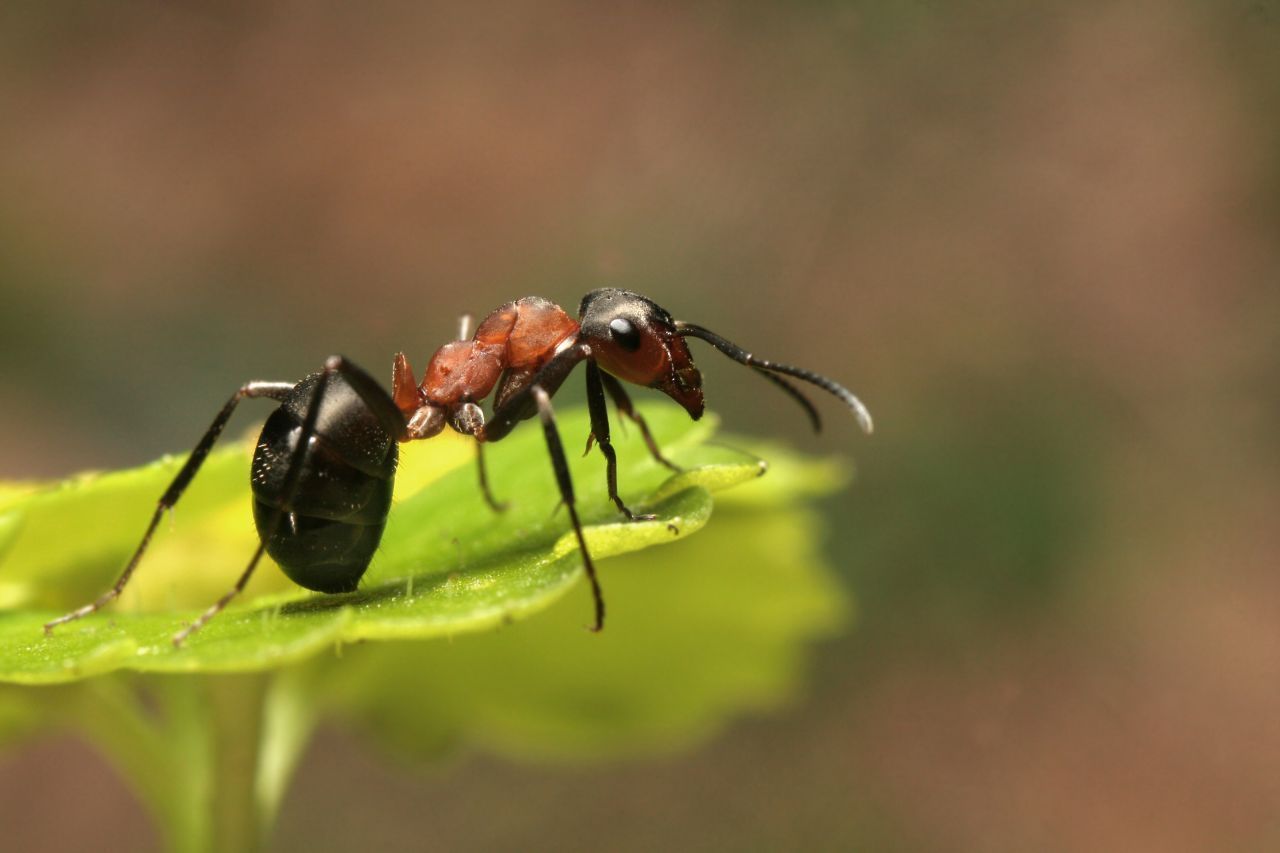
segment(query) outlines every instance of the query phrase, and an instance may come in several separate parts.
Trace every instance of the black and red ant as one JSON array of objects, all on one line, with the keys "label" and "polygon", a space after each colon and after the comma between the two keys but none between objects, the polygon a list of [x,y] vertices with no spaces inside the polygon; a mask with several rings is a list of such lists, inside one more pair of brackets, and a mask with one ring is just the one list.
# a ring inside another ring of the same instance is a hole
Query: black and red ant
[{"label": "black and red ant", "polygon": [[[603,628],[605,604],[579,518],[567,462],[549,401],[578,363],[586,362],[587,397],[591,426],[587,447],[597,444],[605,458],[608,496],[628,520],[648,520],[627,507],[618,495],[616,453],[611,443],[605,395],[638,427],[654,459],[670,469],[681,470],[661,453],[642,416],[634,409],[621,381],[657,389],[674,399],[697,421],[705,410],[700,377],[684,338],[699,338],[773,382],[804,408],[816,430],[821,427],[818,412],[809,399],[784,376],[802,380],[833,394],[850,407],[865,433],[872,430],[871,416],[859,400],[843,386],[813,372],[761,359],[703,327],[678,321],[651,300],[623,289],[598,289],[583,297],[577,322],[551,301],[530,296],[505,304],[486,317],[468,340],[466,317],[458,339],[435,352],[419,385],[404,354],[396,355],[391,396],[362,369],[339,355],[327,359],[323,370],[296,383],[247,382],[224,405],[161,498],[138,547],[113,587],[94,601],[44,625],[46,631],[94,612],[119,596],[133,574],[165,511],[174,506],[198,471],[241,399],[266,397],[280,403],[264,423],[252,462],[251,485],[259,545],[233,588],[172,639],[177,646],[223,609],[245,586],[265,550],[299,586],[325,593],[354,592],[380,541],[391,504],[399,443],[433,437],[447,426],[476,439],[480,486],[491,507],[502,508],[490,492],[482,454],[483,444],[503,439],[521,421],[539,414],[559,491],[577,540],[595,603],[594,632]],[[493,412],[487,420],[478,404],[494,392]]]}]

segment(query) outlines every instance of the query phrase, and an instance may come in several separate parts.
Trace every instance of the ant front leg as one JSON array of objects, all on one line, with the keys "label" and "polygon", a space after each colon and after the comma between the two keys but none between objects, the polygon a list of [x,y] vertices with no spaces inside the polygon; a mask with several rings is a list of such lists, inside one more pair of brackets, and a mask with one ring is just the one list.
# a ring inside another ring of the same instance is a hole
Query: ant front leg
[{"label": "ant front leg", "polygon": [[145,552],[164,513],[174,507],[194,478],[231,417],[239,402],[246,398],[268,398],[282,402],[295,386],[289,383],[267,382],[249,382],[240,388],[225,404],[160,499],[139,545],[113,587],[94,601],[43,625],[47,636],[56,626],[82,618],[100,609],[121,595]]},{"label": "ant front leg", "polygon": [[630,521],[646,521],[656,519],[655,515],[637,515],[628,508],[618,495],[617,480],[617,465],[616,452],[611,443],[607,408],[602,381],[603,372],[594,361],[588,361],[586,368],[587,398],[592,430],[591,434],[606,459],[608,495],[623,515]]},{"label": "ant front leg", "polygon": [[637,425],[652,456],[656,461],[674,472],[679,473],[685,469],[669,460],[663,455],[649,429],[647,423],[642,415],[635,411],[629,396],[620,381],[606,371],[600,370],[600,376],[605,390],[612,399],[619,413]]},{"label": "ant front leg", "polygon": [[590,555],[577,511],[572,482],[567,461],[555,422],[549,395],[540,385],[534,385],[531,389],[542,423],[552,465],[563,503],[567,509],[580,549],[585,571],[592,588],[595,607],[595,623],[590,629],[598,633],[604,626],[605,604],[595,567]]}]

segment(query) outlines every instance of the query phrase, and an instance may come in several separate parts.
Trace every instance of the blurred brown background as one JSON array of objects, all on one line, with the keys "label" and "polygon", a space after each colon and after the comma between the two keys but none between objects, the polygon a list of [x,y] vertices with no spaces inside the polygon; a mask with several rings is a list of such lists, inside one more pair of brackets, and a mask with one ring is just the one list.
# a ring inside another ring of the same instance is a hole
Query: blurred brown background
[{"label": "blurred brown background", "polygon": [[[760,353],[827,372],[854,387],[877,415],[878,435],[865,441],[831,403],[820,440],[776,391],[711,352],[701,355],[710,401],[730,426],[857,458],[861,479],[831,505],[831,552],[860,603],[857,629],[819,652],[809,696],[782,717],[741,721],[696,753],[594,768],[521,767],[474,756],[428,772],[400,765],[340,731],[327,734],[305,760],[276,837],[279,849],[543,849],[1256,850],[1280,846],[1280,402],[1280,9],[1275,2],[838,2],[619,6],[581,2],[433,4],[62,2],[0,8],[0,472],[6,478],[59,476],[82,468],[134,465],[189,446],[229,391],[248,378],[296,379],[339,351],[389,378],[390,356],[402,347],[419,363],[454,331],[456,315],[536,292],[574,309],[582,292],[605,283],[633,288]],[[142,811],[93,754],[70,741],[44,741],[0,758],[0,819],[9,849],[71,849],[125,831],[152,846]]]}]

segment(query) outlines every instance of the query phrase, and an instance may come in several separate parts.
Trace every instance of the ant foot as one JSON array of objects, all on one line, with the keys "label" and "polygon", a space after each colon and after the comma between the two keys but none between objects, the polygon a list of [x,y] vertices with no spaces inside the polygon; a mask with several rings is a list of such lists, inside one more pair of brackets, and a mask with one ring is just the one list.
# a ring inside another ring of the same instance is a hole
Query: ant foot
[{"label": "ant foot", "polygon": [[614,500],[617,507],[622,514],[626,517],[628,521],[636,522],[641,521],[652,521],[657,519],[657,515],[651,514],[637,514],[631,511],[619,498],[615,497]]}]

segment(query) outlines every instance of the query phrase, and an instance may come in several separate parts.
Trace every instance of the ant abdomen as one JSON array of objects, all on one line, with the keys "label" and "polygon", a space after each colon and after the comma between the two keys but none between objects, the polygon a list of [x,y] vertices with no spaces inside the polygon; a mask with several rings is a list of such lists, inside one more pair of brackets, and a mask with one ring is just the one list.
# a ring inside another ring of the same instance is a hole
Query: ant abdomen
[{"label": "ant abdomen", "polygon": [[[254,456],[251,477],[256,525],[267,552],[291,580],[308,589],[329,593],[353,591],[365,572],[380,541],[390,507],[398,448],[375,416],[341,375],[331,374],[317,414],[315,431],[295,472],[288,463],[294,454],[320,373],[301,381],[265,422]],[[285,518],[271,530],[280,509],[286,512]],[[291,493],[293,499],[285,506],[285,495]],[[298,478],[291,487],[289,476]]]}]

